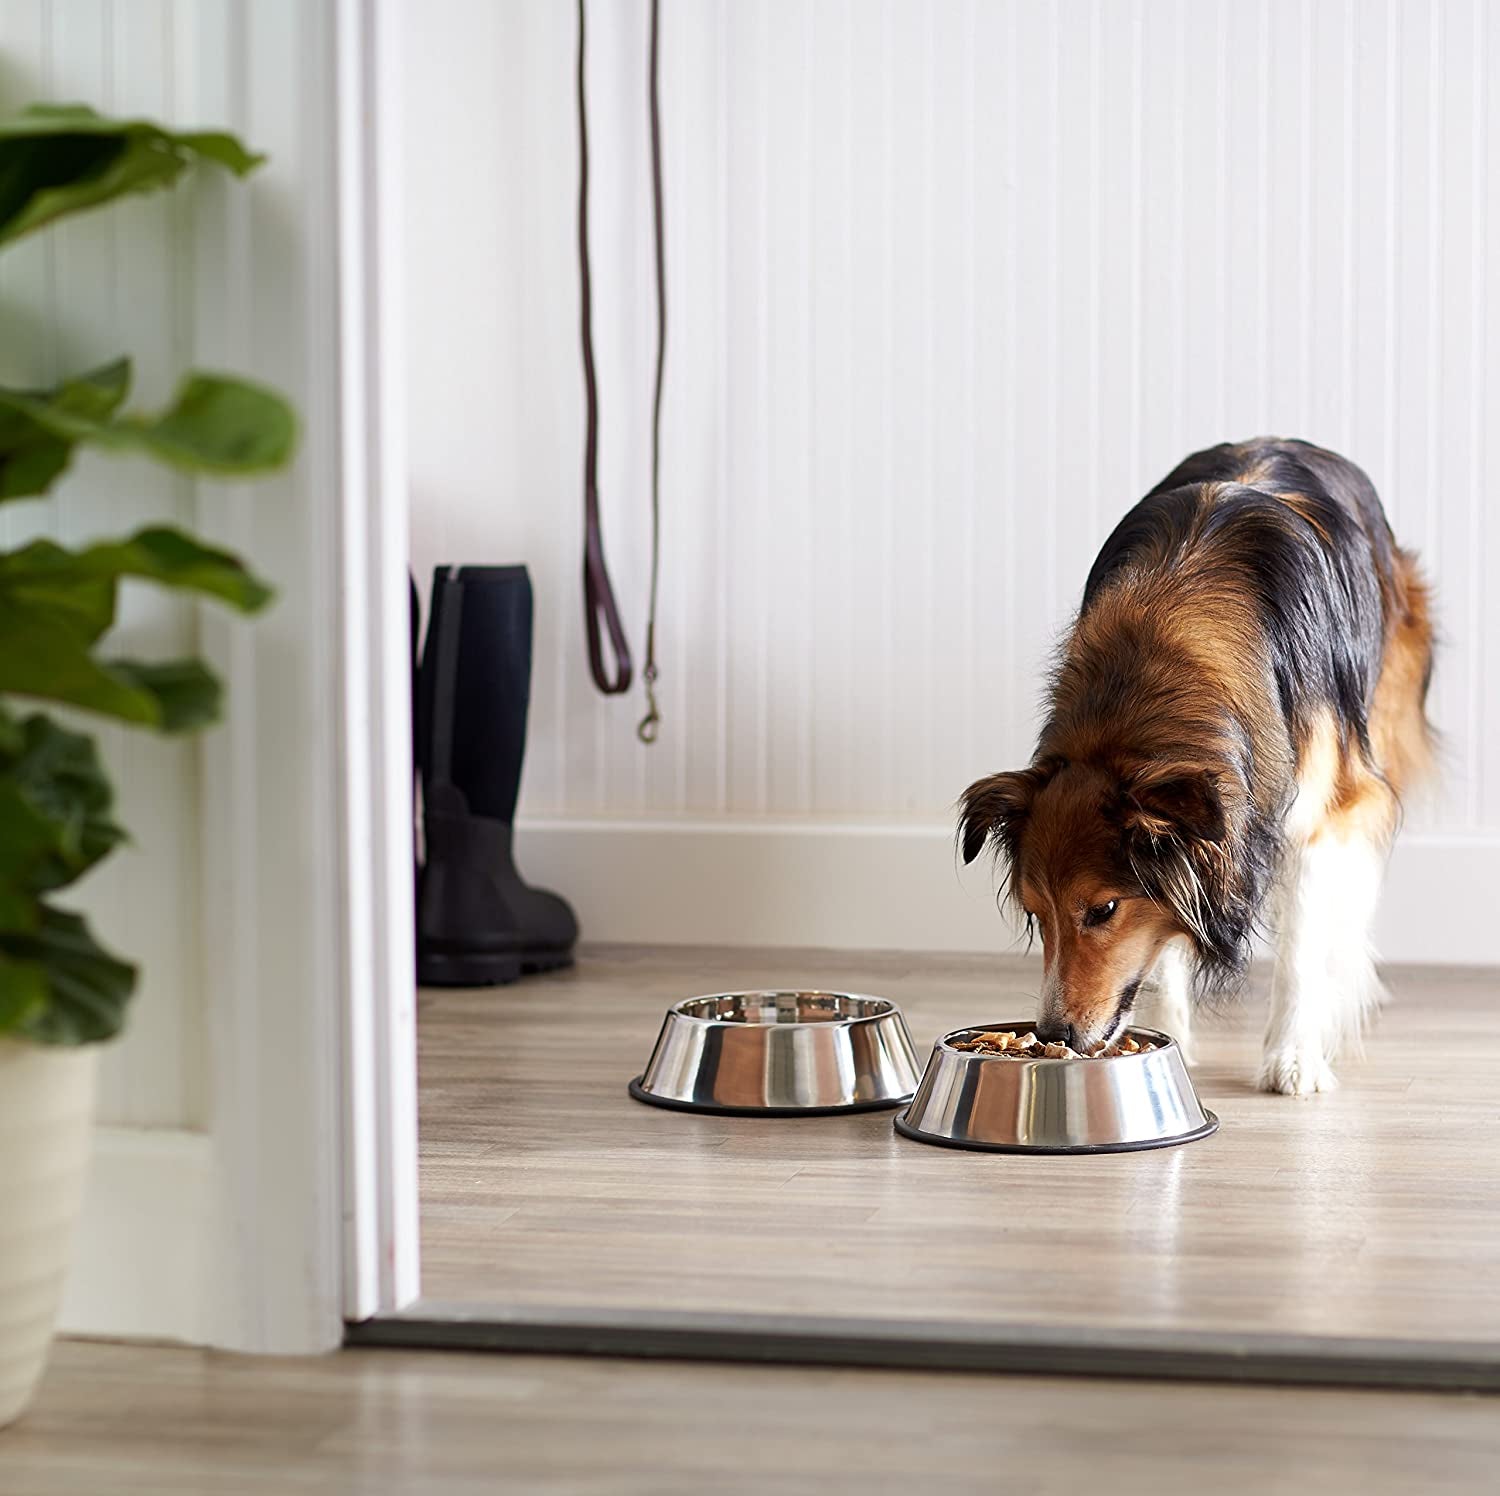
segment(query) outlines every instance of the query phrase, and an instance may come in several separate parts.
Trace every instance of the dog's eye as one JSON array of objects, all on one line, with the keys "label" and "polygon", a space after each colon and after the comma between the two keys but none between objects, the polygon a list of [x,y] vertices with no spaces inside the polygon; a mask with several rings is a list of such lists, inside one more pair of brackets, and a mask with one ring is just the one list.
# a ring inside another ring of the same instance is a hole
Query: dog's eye
[{"label": "dog's eye", "polygon": [[1093,906],[1086,911],[1083,922],[1086,928],[1098,927],[1108,921],[1115,913],[1118,907],[1118,900],[1112,900]]}]

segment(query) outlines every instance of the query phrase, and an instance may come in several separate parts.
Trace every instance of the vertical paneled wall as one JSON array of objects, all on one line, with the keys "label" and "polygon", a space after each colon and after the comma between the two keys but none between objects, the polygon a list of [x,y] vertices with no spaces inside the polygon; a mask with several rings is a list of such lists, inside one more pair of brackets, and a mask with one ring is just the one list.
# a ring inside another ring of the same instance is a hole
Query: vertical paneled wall
[{"label": "vertical paneled wall", "polygon": [[[1438,582],[1446,641],[1433,704],[1448,746],[1446,791],[1413,820],[1423,830],[1488,837],[1500,829],[1500,605],[1485,580],[1500,564],[1500,527],[1489,516],[1487,436],[1500,398],[1497,194],[1500,17],[1478,0],[1145,0],[664,3],[663,72],[671,335],[665,424],[662,743],[643,750],[630,731],[641,704],[599,700],[587,682],[579,591],[581,414],[574,231],[573,9],[544,0],[437,0],[412,13],[408,53],[413,550],[416,563],[524,559],[539,586],[538,653],[525,806],[532,816],[806,817],[938,822],[974,774],[1026,758],[1043,664],[1112,518],[1190,449],[1261,431],[1303,435],[1348,453],[1371,471],[1402,539],[1421,548]],[[652,310],[645,98],[645,4],[590,6],[596,284],[606,544],[636,642],[641,641],[646,572]]]},{"label": "vertical paneled wall", "polygon": [[[143,974],[126,1039],[109,1050],[102,1070],[101,1121],[122,1124],[189,1127],[203,1120],[197,845],[197,754],[192,745],[104,727],[97,732],[118,793],[118,816],[133,838],[75,896],[107,943],[141,965]],[[43,385],[127,353],[134,357],[136,400],[149,405],[165,401],[192,354],[189,190],[132,200],[48,230],[0,254],[0,378]],[[37,100],[87,102],[102,111],[190,119],[185,77],[191,6],[172,0],[0,0],[0,108],[11,110]],[[190,523],[192,496],[188,483],[144,462],[85,456],[49,500],[0,507],[0,535],[8,545],[42,533],[73,544],[157,522]],[[193,651],[196,636],[191,607],[143,588],[126,587],[113,645],[120,653],[167,657]]]}]

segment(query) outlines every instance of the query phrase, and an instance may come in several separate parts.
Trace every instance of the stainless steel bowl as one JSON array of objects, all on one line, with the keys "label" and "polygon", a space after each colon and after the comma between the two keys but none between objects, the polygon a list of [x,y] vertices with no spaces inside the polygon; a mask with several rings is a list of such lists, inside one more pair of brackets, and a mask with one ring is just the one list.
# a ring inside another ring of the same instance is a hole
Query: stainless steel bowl
[{"label": "stainless steel bowl", "polygon": [[1001,1022],[954,1031],[937,1042],[911,1105],[895,1121],[896,1130],[908,1138],[943,1146],[1002,1152],[1063,1153],[1119,1152],[1168,1146],[1208,1136],[1218,1128],[1218,1117],[1201,1107],[1177,1045],[1164,1033],[1139,1027],[1128,1031],[1159,1046],[1147,1052],[1101,1059],[1015,1059],[954,1049],[952,1042],[986,1030],[1028,1030],[1033,1021]]},{"label": "stainless steel bowl", "polygon": [[877,997],[817,991],[760,991],[718,994],[689,999],[670,1007],[645,1072],[628,1086],[635,1098],[656,1105],[703,1112],[766,1116],[805,1116],[897,1106],[912,1098],[920,1068],[907,1026],[896,1004]]}]

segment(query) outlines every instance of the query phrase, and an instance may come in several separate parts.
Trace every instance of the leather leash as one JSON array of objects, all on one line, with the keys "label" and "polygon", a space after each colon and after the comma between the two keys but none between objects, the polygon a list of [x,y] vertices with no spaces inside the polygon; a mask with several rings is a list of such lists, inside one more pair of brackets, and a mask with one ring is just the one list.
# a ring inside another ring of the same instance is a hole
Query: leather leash
[{"label": "leather leash", "polygon": [[655,643],[660,553],[660,483],[661,415],[666,344],[666,286],[664,242],[663,176],[661,158],[659,91],[659,0],[651,0],[649,72],[648,88],[652,168],[655,268],[657,300],[657,342],[652,425],[651,522],[651,563],[645,663],[642,671],[648,710],[636,728],[642,743],[655,743],[661,722],[654,689],[658,674]]},{"label": "leather leash", "polygon": [[[606,695],[624,694],[630,687],[633,670],[631,655],[605,561],[599,508],[597,477],[598,405],[592,333],[592,290],[588,244],[588,143],[585,92],[585,0],[578,0],[577,96],[580,160],[578,235],[580,265],[581,335],[586,395],[584,598],[588,651],[592,677],[598,689]],[[607,672],[601,632],[601,619],[615,655],[614,674]]]},{"label": "leather leash", "polygon": [[[604,557],[597,482],[598,400],[592,333],[592,286],[588,239],[588,145],[585,76],[585,0],[578,0],[577,100],[580,148],[579,237],[581,332],[586,397],[584,593],[590,671],[597,688],[606,695],[624,694],[630,687],[633,669],[631,654]],[[654,688],[659,675],[656,654],[656,626],[659,594],[661,426],[666,344],[666,294],[663,189],[659,95],[659,0],[651,0],[648,81],[653,201],[654,252],[657,301],[657,341],[652,421],[651,558],[645,661],[642,672],[648,710],[637,726],[637,735],[646,745],[657,741],[661,719]],[[602,643],[606,631],[614,654],[614,674],[608,671]]]}]

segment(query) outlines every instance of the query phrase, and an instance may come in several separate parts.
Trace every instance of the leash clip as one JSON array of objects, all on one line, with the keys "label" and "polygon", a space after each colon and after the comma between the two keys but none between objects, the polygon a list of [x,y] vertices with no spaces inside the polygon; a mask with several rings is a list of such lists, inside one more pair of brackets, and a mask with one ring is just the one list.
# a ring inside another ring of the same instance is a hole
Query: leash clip
[{"label": "leash clip", "polygon": [[638,739],[644,744],[649,745],[655,743],[658,739],[661,720],[654,690],[654,685],[658,673],[654,662],[648,662],[642,672],[647,704],[647,711],[636,727]]}]

